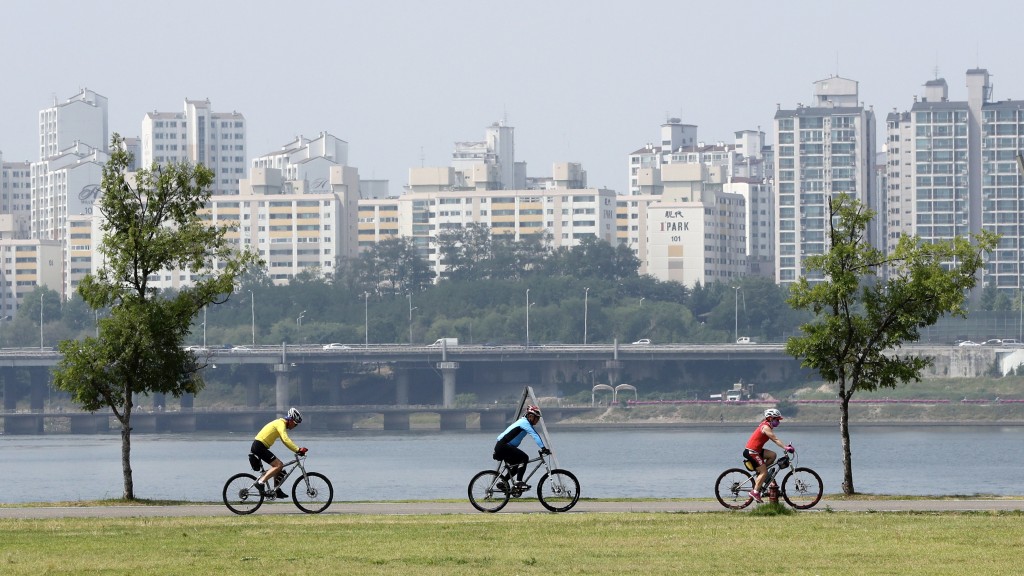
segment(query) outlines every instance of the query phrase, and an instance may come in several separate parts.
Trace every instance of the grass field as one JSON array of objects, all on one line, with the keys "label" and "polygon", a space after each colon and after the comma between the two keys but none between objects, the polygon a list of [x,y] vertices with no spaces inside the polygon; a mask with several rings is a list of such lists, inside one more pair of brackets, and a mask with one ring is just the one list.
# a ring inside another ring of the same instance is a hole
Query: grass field
[{"label": "grass field", "polygon": [[501,575],[618,574],[753,574],[872,575],[876,574],[983,575],[1021,574],[1019,552],[1024,544],[1024,513],[840,513],[821,511],[781,515],[759,515],[746,512],[601,514],[597,513],[400,516],[297,515],[236,517],[21,520],[0,520],[0,574],[123,574],[127,575],[204,574]]}]

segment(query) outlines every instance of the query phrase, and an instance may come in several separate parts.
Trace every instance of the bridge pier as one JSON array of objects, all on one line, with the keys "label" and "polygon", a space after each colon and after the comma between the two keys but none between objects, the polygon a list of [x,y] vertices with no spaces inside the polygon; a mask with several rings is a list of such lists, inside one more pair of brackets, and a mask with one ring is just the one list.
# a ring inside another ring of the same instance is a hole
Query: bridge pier
[{"label": "bridge pier", "polygon": [[17,401],[17,374],[15,368],[4,368],[0,370],[0,379],[3,383],[3,410],[10,412],[16,411]]},{"label": "bridge pier", "polygon": [[395,380],[396,384],[396,404],[400,406],[404,406],[409,404],[409,389],[411,377],[411,371],[408,369],[398,369],[396,372],[396,376]]},{"label": "bridge pier", "polygon": [[406,431],[410,429],[410,415],[407,413],[401,413],[385,412],[383,415],[383,430],[395,430]]},{"label": "bridge pier", "polygon": [[31,382],[30,389],[30,410],[34,413],[39,413],[43,412],[49,384],[49,377],[50,373],[47,368],[34,368],[30,370],[30,378]]},{"label": "bridge pier", "polygon": [[446,408],[453,407],[455,403],[456,387],[456,377],[459,366],[458,362],[443,361],[436,364],[437,369],[442,372],[442,406]]},{"label": "bridge pier", "polygon": [[276,400],[275,404],[277,412],[283,414],[288,410],[290,393],[289,387],[290,385],[288,364],[275,364],[274,369],[276,384]]},{"label": "bridge pier", "polygon": [[194,395],[190,393],[185,393],[181,395],[179,401],[180,409],[184,412],[189,412],[193,410],[194,404]]}]

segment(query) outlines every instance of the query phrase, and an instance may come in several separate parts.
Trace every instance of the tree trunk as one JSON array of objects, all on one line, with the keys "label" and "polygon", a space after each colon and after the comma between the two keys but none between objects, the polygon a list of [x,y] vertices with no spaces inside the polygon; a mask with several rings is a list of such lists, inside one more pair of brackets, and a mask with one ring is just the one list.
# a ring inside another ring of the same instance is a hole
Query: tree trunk
[{"label": "tree trunk", "polygon": [[122,448],[121,452],[124,489],[122,498],[126,500],[135,500],[133,486],[132,471],[130,462],[131,444],[131,429],[130,425],[131,407],[130,400],[124,411],[121,429],[122,444]]},{"label": "tree trunk", "polygon": [[841,401],[840,410],[841,408],[840,427],[841,441],[843,456],[843,478],[842,487],[844,495],[852,495],[855,493],[852,474],[852,454],[850,441],[849,424],[849,405],[850,397],[845,394],[840,394]]}]

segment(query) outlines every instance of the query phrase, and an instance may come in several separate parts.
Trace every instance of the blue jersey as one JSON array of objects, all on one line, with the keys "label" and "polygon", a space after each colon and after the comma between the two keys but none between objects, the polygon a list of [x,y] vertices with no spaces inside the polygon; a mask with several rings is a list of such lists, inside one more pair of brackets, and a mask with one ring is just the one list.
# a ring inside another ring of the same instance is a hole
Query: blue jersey
[{"label": "blue jersey", "polygon": [[525,416],[511,424],[504,432],[498,436],[497,441],[517,448],[527,434],[531,435],[536,442],[539,448],[544,448],[544,443],[540,436],[529,422]]}]

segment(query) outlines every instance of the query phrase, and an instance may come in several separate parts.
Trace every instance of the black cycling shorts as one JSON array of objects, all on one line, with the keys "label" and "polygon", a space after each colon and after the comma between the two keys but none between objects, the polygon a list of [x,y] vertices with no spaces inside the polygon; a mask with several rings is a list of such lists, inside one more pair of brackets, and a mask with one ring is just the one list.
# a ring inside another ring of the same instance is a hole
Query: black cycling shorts
[{"label": "black cycling shorts", "polygon": [[254,440],[251,447],[251,453],[255,454],[263,461],[268,464],[271,464],[277,458],[272,451],[259,440]]}]

